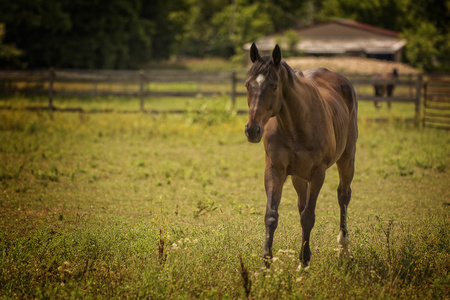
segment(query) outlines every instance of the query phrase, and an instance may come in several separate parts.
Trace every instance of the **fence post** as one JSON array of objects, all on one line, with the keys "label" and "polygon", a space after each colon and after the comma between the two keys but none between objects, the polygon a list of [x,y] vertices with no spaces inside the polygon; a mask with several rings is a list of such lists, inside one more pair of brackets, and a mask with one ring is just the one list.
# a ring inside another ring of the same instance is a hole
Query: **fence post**
[{"label": "fence post", "polygon": [[144,88],[145,76],[143,70],[140,70],[139,73],[139,87],[140,105],[140,110],[143,111],[144,111]]},{"label": "fence post", "polygon": [[55,71],[53,67],[51,67],[49,71],[49,109],[52,110],[54,109],[53,102],[53,88],[55,76]]},{"label": "fence post", "polygon": [[410,73],[408,75],[408,80],[409,80],[408,84],[409,88],[409,96],[411,100],[413,97],[413,75],[414,74]]},{"label": "fence post", "polygon": [[415,118],[414,123],[415,121],[415,126],[418,126],[420,123],[420,114],[421,98],[423,82],[423,75],[421,72],[418,76],[416,86],[415,108]]},{"label": "fence post", "polygon": [[93,92],[95,97],[97,97],[98,91],[98,81],[100,81],[96,78],[99,78],[99,74],[100,76],[98,69],[96,72],[95,70],[94,76],[95,74],[95,79],[93,79]]},{"label": "fence post", "polygon": [[426,82],[424,85],[424,97],[423,112],[422,125],[424,129],[426,125],[426,123],[425,125],[426,121],[426,117],[427,101],[427,88],[428,84]]},{"label": "fence post", "polygon": [[232,109],[235,110],[236,100],[236,89],[237,79],[237,75],[236,71],[233,71],[232,74],[231,78],[232,80],[232,89],[231,93],[232,101]]}]

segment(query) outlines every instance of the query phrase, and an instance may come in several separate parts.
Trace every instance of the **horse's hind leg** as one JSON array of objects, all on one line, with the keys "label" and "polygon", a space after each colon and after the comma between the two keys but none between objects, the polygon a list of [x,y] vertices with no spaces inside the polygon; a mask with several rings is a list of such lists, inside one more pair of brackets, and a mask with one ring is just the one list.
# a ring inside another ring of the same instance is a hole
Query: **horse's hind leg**
[{"label": "horse's hind leg", "polygon": [[337,163],[339,173],[340,181],[339,186],[337,192],[338,196],[338,200],[340,207],[340,231],[337,239],[340,246],[339,256],[344,255],[350,255],[348,247],[349,243],[349,237],[347,227],[347,211],[348,207],[351,197],[351,190],[350,186],[354,175],[354,154],[349,157],[342,157]]},{"label": "horse's hind leg", "polygon": [[[382,97],[384,92],[383,89],[383,87],[379,85],[374,85],[374,88],[375,96],[380,97]],[[381,106],[381,102],[377,100],[375,100],[374,103],[375,108],[379,109]]]},{"label": "horse's hind leg", "polygon": [[304,209],[306,205],[307,200],[309,197],[308,182],[298,177],[292,176],[292,182],[298,196],[298,208],[300,215]]},{"label": "horse's hind leg", "polygon": [[[394,89],[395,86],[393,85],[388,85],[387,88],[387,96],[389,100],[392,97]],[[388,108],[390,111],[391,107],[391,102],[392,101],[388,100]]]},{"label": "horse's hind leg", "polygon": [[292,181],[299,197],[299,210],[301,218],[302,234],[302,244],[300,254],[301,265],[307,267],[311,259],[310,240],[310,234],[315,222],[315,210],[317,198],[324,181],[325,174],[325,170],[317,170],[309,183],[301,179],[293,177]]},{"label": "horse's hind leg", "polygon": [[[298,177],[292,176],[292,182],[298,196],[298,208],[300,216],[301,214],[304,210],[306,206],[306,204],[309,198],[309,186],[308,182]],[[302,248],[302,250],[300,254],[300,260],[303,261],[304,251]],[[302,266],[302,262],[299,266],[298,270],[300,270]]]}]

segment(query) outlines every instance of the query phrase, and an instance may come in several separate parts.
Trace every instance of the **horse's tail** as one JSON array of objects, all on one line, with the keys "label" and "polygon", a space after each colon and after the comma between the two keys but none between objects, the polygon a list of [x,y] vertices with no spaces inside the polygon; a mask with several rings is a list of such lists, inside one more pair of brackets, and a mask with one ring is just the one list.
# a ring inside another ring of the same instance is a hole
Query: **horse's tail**
[{"label": "horse's tail", "polygon": [[343,97],[349,109],[350,114],[354,111],[355,115],[357,112],[357,102],[356,93],[352,84],[349,81],[346,83],[341,84],[341,89]]},{"label": "horse's tail", "polygon": [[355,127],[356,133],[355,131],[356,137],[357,138],[358,137],[357,120],[357,114],[358,106],[356,94],[355,90],[353,86],[347,78],[347,83],[345,83],[341,84],[341,89],[343,97],[347,105],[349,112],[350,117],[354,127]]}]

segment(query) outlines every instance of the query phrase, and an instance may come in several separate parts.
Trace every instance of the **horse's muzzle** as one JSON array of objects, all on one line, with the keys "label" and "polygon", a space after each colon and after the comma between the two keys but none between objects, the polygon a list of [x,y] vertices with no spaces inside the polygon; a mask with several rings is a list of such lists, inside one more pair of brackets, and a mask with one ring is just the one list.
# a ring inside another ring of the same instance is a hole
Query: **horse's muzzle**
[{"label": "horse's muzzle", "polygon": [[260,142],[261,139],[263,134],[263,128],[259,125],[255,125],[249,126],[249,124],[248,123],[245,127],[245,133],[249,142],[256,143]]}]

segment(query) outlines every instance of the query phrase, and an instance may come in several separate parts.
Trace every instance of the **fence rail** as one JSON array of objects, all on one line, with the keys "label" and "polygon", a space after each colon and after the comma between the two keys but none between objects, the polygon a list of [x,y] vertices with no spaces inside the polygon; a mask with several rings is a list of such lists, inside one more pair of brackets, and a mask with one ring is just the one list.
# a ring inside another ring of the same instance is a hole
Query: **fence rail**
[{"label": "fence rail", "polygon": [[[220,94],[230,96],[234,108],[237,96],[245,96],[246,92],[243,86],[245,72],[217,71],[158,70],[125,71],[101,70],[76,70],[51,69],[36,71],[0,71],[0,93],[7,94],[19,93],[28,94],[48,94],[49,102],[48,109],[55,109],[53,101],[55,95],[86,96],[117,96],[136,97],[140,99],[140,109],[145,111],[145,100],[154,97],[194,97],[198,95],[208,96]],[[421,97],[423,82],[422,74],[405,74],[394,80],[374,80],[369,76],[349,74],[348,77],[355,87],[359,101],[396,102],[407,102],[415,104],[415,116],[417,122],[420,118]],[[374,83],[381,84],[396,84],[396,91],[392,97],[380,97],[374,96],[372,87]]]},{"label": "fence rail", "polygon": [[[209,72],[178,70],[115,71],[107,70],[57,70],[52,69],[44,71],[0,71],[0,93],[7,94],[21,93],[26,94],[49,94],[49,108],[54,110],[53,99],[54,95],[87,96],[117,96],[136,97],[140,98],[140,109],[144,111],[145,99],[153,97],[194,97],[198,95],[208,96],[220,94],[232,97],[233,106],[235,105],[236,97],[245,94],[237,89],[237,80],[243,80],[244,74],[235,72]],[[187,88],[167,88],[163,90],[150,88],[155,83],[188,83]]]},{"label": "fence rail", "polygon": [[[423,74],[403,74],[397,78],[388,80],[372,79],[373,75],[350,75],[348,77],[356,89],[358,101],[363,101],[386,102],[390,105],[391,102],[412,103],[415,105],[415,123],[418,124],[421,117],[421,99],[423,83]],[[361,86],[365,87],[376,85],[388,85],[392,84],[395,85],[395,90],[393,96],[389,97],[386,95],[381,97],[374,95],[374,90],[366,88],[363,92],[359,92]]]},{"label": "fence rail", "polygon": [[423,127],[429,127],[450,130],[450,79],[445,79],[431,78],[424,84],[424,108]]}]

